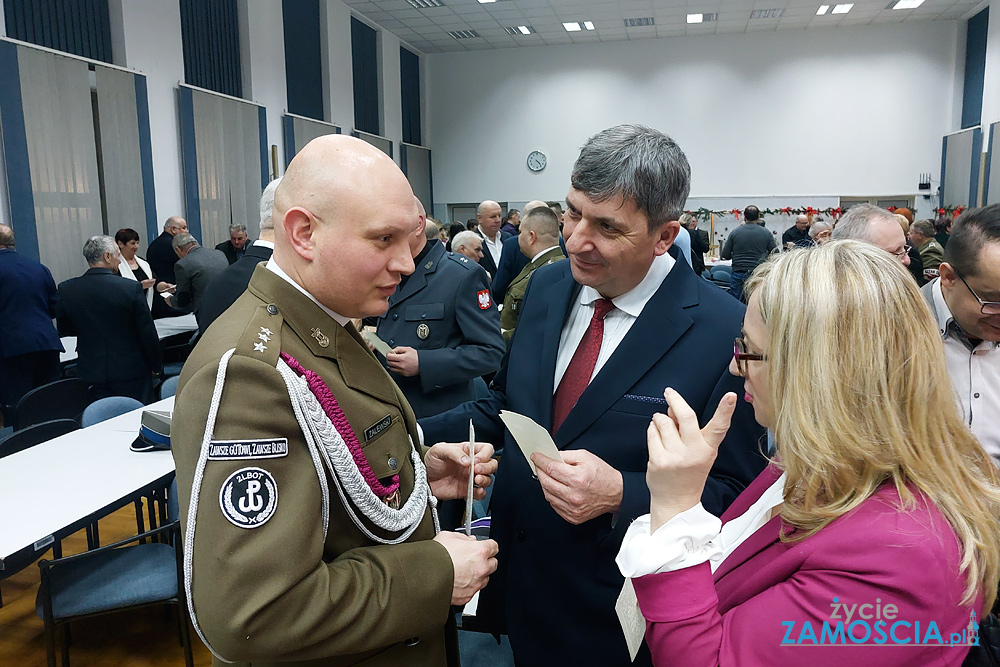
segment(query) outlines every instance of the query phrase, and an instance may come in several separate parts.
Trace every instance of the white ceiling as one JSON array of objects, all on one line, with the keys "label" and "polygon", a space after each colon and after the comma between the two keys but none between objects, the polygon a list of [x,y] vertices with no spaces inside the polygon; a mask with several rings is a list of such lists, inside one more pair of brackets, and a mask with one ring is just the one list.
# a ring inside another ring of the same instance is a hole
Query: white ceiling
[{"label": "white ceiling", "polygon": [[[853,8],[846,14],[816,16],[820,0],[502,0],[482,5],[476,0],[440,0],[445,6],[417,9],[405,0],[344,0],[354,11],[397,35],[406,43],[424,53],[434,53],[576,43],[618,41],[690,35],[703,35],[936,20],[957,20],[967,18],[981,5],[988,4],[979,0],[926,0],[919,8],[911,10],[887,9],[893,0],[855,0]],[[593,21],[594,31],[567,32],[561,23],[571,21]],[[783,8],[783,16],[775,19],[750,19],[752,10]],[[717,13],[717,21],[688,25],[685,17],[690,13]],[[653,17],[655,26],[625,28],[624,18]],[[532,26],[537,34],[510,36],[504,29],[521,25]],[[481,37],[456,40],[447,33],[459,30],[475,30]]]}]

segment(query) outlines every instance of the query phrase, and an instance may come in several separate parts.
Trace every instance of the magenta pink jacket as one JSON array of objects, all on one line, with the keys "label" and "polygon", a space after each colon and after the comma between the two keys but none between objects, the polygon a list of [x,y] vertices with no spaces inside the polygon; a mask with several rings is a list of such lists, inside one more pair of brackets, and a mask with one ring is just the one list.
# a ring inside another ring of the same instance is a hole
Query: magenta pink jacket
[{"label": "magenta pink jacket", "polygon": [[[966,579],[959,574],[960,546],[953,530],[936,507],[920,498],[911,512],[899,511],[899,497],[893,485],[885,485],[862,505],[801,542],[779,542],[780,516],[772,519],[738,547],[712,575],[709,563],[667,573],[633,579],[641,610],[647,621],[646,639],[656,665],[765,667],[796,666],[826,667],[960,666],[968,652],[969,628],[978,626],[982,603],[981,596],[972,607],[960,605]],[[723,524],[745,512],[781,474],[771,465],[737,499],[722,517]]]}]

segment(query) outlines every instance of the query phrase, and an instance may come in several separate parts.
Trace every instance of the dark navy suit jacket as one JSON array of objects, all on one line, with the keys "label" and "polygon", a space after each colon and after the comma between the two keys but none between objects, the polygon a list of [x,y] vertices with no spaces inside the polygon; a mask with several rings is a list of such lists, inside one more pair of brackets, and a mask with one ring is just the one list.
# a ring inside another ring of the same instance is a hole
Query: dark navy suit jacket
[{"label": "dark navy suit jacket", "polygon": [[[521,251],[518,241],[518,236],[514,235],[504,241],[500,262],[492,281],[491,290],[495,300],[501,305],[504,301],[506,291],[510,284],[520,273],[529,260]],[[484,248],[484,258],[487,251]]]},{"label": "dark navy suit jacket", "polygon": [[269,260],[273,252],[272,248],[258,245],[247,247],[244,256],[211,280],[202,297],[199,318],[199,330],[203,334],[215,319],[231,306],[247,288],[251,277],[257,264]]},{"label": "dark navy suit jacket", "polygon": [[55,304],[58,299],[56,287],[50,270],[40,263],[22,256],[12,249],[0,248],[0,359],[36,352],[56,350],[64,351],[52,321],[55,314]]},{"label": "dark navy suit jacket", "polygon": [[[608,361],[582,395],[553,439],[560,449],[587,449],[621,472],[624,481],[623,498],[618,515],[605,514],[576,527],[559,517],[547,502],[524,457],[497,416],[502,409],[522,413],[551,430],[554,372],[561,330],[581,288],[572,277],[570,261],[539,268],[531,278],[511,346],[486,398],[462,405],[441,415],[420,421],[426,443],[466,440],[469,418],[474,419],[477,439],[504,446],[492,501],[492,536],[499,544],[498,567],[479,603],[479,619],[490,630],[508,633],[519,665],[630,665],[626,644],[614,608],[624,580],[614,561],[629,522],[649,511],[649,493],[645,481],[647,462],[646,430],[654,413],[667,411],[662,391],[668,386],[677,390],[706,423],[726,390],[737,392],[738,401],[730,432],[721,447],[703,496],[704,506],[719,515],[766,465],[757,445],[765,432],[754,421],[751,407],[743,401],[742,380],[727,374],[734,338],[740,335],[744,307],[715,286],[696,277],[687,262],[678,260]],[[649,652],[643,647],[635,664],[650,664]]]},{"label": "dark navy suit jacket", "polygon": [[[480,237],[484,239],[482,248],[483,256],[479,263],[488,273],[491,279],[496,276],[498,272],[498,268],[489,250],[486,246],[485,238],[481,232],[477,232]],[[503,257],[507,250],[504,242],[512,235],[508,232],[500,231],[501,243],[503,247],[501,257],[501,264],[503,261]],[[516,253],[521,254],[517,247],[515,246]]]}]

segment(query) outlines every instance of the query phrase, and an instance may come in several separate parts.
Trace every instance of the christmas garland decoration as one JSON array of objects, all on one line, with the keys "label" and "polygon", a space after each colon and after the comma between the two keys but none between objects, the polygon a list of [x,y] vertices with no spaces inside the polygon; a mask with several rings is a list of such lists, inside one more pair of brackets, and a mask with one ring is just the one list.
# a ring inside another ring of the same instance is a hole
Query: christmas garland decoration
[{"label": "christmas garland decoration", "polygon": [[[760,213],[762,217],[778,215],[784,215],[788,216],[804,214],[809,216],[820,215],[830,216],[836,221],[844,212],[841,206],[836,207],[818,208],[809,206],[807,207],[790,207],[761,209]],[[734,216],[738,222],[743,214],[742,209],[720,210],[713,210],[702,207],[695,211],[684,211],[703,222],[714,216]],[[956,218],[968,208],[964,206],[949,207],[939,207],[936,212],[941,217],[949,217]],[[889,206],[887,210],[894,212],[897,207]]]}]

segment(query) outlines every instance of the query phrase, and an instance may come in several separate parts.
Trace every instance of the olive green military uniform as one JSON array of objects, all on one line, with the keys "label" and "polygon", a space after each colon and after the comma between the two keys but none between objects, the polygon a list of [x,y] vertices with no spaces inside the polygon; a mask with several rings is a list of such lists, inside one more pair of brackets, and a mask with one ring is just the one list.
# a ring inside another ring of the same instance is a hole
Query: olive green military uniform
[{"label": "olive green military uniform", "polygon": [[[323,378],[349,422],[375,475],[383,482],[398,472],[403,503],[414,488],[415,471],[411,462],[411,438],[418,443],[415,418],[401,393],[351,325],[342,326],[299,290],[261,264],[256,268],[246,293],[210,327],[183,368],[175,406],[171,448],[176,462],[185,550],[192,555],[191,595],[197,626],[217,657],[255,665],[444,665],[458,661],[453,627],[446,633],[454,572],[447,550],[436,541],[429,507],[409,540],[397,545],[375,544],[349,517],[329,471],[311,454],[276,364],[282,351]],[[233,347],[197,500],[193,540],[188,509],[221,357]],[[324,526],[325,505],[320,474],[328,486],[329,519]],[[364,519],[369,530],[383,538],[393,537]]]},{"label": "olive green military uniform", "polygon": [[509,345],[518,321],[522,301],[526,291],[531,274],[538,268],[567,258],[560,247],[556,246],[546,251],[525,266],[510,284],[505,295],[503,309],[501,313],[501,327],[504,340]]},{"label": "olive green military uniform", "polygon": [[930,238],[921,245],[918,250],[925,270],[938,270],[943,260],[943,248],[935,238]]}]

